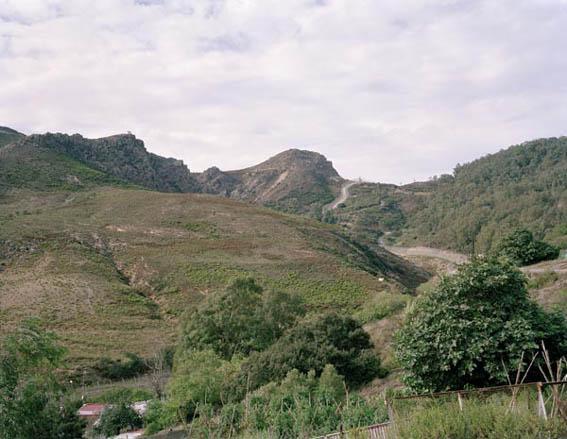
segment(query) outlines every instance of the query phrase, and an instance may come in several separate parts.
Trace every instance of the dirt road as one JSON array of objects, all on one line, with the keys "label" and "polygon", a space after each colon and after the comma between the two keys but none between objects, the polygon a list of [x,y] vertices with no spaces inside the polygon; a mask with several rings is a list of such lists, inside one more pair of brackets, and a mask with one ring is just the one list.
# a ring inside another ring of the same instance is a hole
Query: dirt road
[{"label": "dirt road", "polygon": [[353,186],[358,183],[352,181],[346,181],[341,188],[341,191],[338,197],[331,203],[323,207],[323,211],[333,210],[337,208],[340,204],[346,201],[350,195],[349,188]]},{"label": "dirt road", "polygon": [[[401,247],[384,245],[384,248],[397,255],[403,257],[407,257],[416,256],[438,258],[456,264],[461,264],[469,261],[469,256],[452,251],[422,246],[414,247]],[[556,260],[542,262],[531,266],[521,267],[521,270],[525,273],[543,273],[549,271],[553,271],[557,273],[567,273],[567,259],[558,259]]]}]

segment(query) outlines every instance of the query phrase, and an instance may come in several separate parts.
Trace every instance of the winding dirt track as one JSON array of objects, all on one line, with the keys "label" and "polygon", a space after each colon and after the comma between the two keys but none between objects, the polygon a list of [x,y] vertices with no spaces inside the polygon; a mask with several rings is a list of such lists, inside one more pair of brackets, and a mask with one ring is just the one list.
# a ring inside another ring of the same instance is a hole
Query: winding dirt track
[{"label": "winding dirt track", "polygon": [[349,188],[353,186],[358,183],[352,181],[346,181],[341,188],[341,191],[338,197],[331,203],[323,207],[323,211],[333,210],[337,208],[340,204],[345,202],[350,196]]}]

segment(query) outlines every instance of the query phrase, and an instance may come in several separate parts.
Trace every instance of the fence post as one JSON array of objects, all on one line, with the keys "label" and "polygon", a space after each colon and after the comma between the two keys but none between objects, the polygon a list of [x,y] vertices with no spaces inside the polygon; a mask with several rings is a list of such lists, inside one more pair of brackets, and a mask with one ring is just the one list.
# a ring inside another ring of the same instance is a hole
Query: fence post
[{"label": "fence post", "polygon": [[545,402],[542,391],[542,383],[538,381],[537,385],[538,401],[538,415],[546,420],[547,420],[547,415],[545,406]]},{"label": "fence post", "polygon": [[461,413],[463,410],[463,401],[462,396],[460,392],[458,392],[457,395],[459,406]]}]

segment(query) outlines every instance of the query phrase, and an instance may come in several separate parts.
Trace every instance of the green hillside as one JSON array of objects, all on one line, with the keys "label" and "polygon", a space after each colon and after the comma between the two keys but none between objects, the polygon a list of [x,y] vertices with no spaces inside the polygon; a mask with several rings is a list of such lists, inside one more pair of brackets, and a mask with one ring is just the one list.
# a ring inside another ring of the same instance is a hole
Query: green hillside
[{"label": "green hillside", "polygon": [[567,137],[534,140],[514,146],[464,165],[456,167],[453,175],[445,175],[430,181],[401,186],[367,183],[354,186],[351,190],[352,195],[343,206],[332,213],[331,221],[340,223],[359,236],[375,240],[386,234],[387,238],[409,246],[426,245],[469,253],[474,249],[478,252],[488,252],[504,236],[514,229],[521,228],[529,229],[539,238],[544,238],[554,244],[567,248]]},{"label": "green hillside", "polygon": [[6,145],[14,142],[20,139],[25,136],[17,131],[7,127],[4,127],[0,126],[0,148]]},{"label": "green hillside", "polygon": [[311,309],[334,309],[353,313],[366,303],[403,297],[404,285],[415,286],[426,279],[425,273],[392,254],[377,255],[342,236],[336,227],[217,197],[188,194],[169,194],[131,189],[101,188],[96,190],[73,192],[13,192],[5,196],[0,204],[0,260],[2,272],[0,283],[1,331],[6,330],[27,315],[38,315],[60,334],[66,346],[70,348],[73,364],[90,363],[100,356],[118,356],[126,350],[148,355],[158,344],[171,343],[175,338],[178,317],[189,307],[241,276],[252,276],[265,286],[301,294]]},{"label": "green hillside", "polygon": [[421,241],[431,245],[465,251],[471,251],[473,243],[478,251],[486,252],[505,235],[515,228],[526,228],[532,231],[540,238],[547,237],[553,242],[567,246],[567,238],[561,228],[567,224],[567,137],[531,141],[507,149],[456,168],[452,178],[441,179],[425,206],[409,218],[404,238],[406,242]]},{"label": "green hillside", "polygon": [[127,183],[103,172],[94,169],[64,154],[45,148],[39,147],[34,143],[24,139],[0,148],[0,195],[7,192],[11,189],[23,189],[45,191],[69,190],[74,191],[87,189],[103,185],[114,185],[123,186]]}]

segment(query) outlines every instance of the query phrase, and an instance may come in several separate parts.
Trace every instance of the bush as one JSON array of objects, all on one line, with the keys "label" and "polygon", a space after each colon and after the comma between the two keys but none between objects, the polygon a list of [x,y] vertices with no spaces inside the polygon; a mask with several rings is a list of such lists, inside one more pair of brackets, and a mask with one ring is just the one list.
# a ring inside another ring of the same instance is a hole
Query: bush
[{"label": "bush", "polygon": [[224,360],[212,350],[205,351],[181,352],[175,358],[173,374],[168,386],[167,392],[170,401],[177,410],[183,420],[192,420],[198,407],[207,404],[215,408],[219,407],[224,403],[241,398],[242,394],[236,394],[231,386],[240,368],[240,361],[234,357],[231,361]]},{"label": "bush", "polygon": [[97,424],[94,429],[95,433],[108,437],[118,435],[123,430],[127,431],[143,427],[143,420],[133,409],[126,404],[122,403],[111,407],[111,408],[104,410]]},{"label": "bush", "polygon": [[348,384],[356,386],[367,382],[383,372],[380,366],[380,360],[373,350],[373,346],[369,336],[357,321],[350,317],[339,315],[335,313],[328,313],[305,320],[289,330],[268,349],[260,353],[253,354],[243,365],[241,376],[241,382],[246,384],[249,389],[254,389],[270,382],[283,379],[288,372],[295,369],[303,373],[313,370],[316,374],[320,374],[327,363],[334,366],[338,372],[346,378]]},{"label": "bush", "polygon": [[413,391],[422,392],[463,389],[467,386],[485,386],[507,383],[506,369],[511,372],[516,370],[524,352],[524,362],[529,361],[530,353],[538,349],[539,342],[543,340],[553,359],[557,359],[567,352],[567,342],[564,336],[567,331],[567,325],[564,317],[557,313],[547,313],[528,297],[523,274],[508,262],[481,258],[460,267],[457,274],[443,279],[436,289],[418,298],[406,317],[404,325],[397,334],[395,339],[397,357],[405,371],[404,381]]},{"label": "bush", "polygon": [[112,380],[125,379],[136,377],[148,371],[148,364],[140,357],[134,353],[125,353],[126,358],[125,362],[120,359],[116,360],[105,357],[101,358],[93,367],[97,374],[104,378]]},{"label": "bush", "polygon": [[516,264],[521,266],[533,264],[541,261],[557,259],[560,252],[559,248],[553,246],[542,241],[535,240],[532,233],[527,230],[517,230],[503,239],[497,248],[496,254],[510,259]]},{"label": "bush", "polygon": [[147,411],[144,418],[145,428],[145,434],[148,435],[154,434],[165,429],[173,426],[179,422],[179,419],[177,407],[171,402],[166,402],[158,400],[152,400],[148,405]]},{"label": "bush", "polygon": [[182,332],[181,349],[190,350],[201,350],[212,349],[224,358],[229,360],[234,354],[247,355],[251,352],[264,350],[282,335],[284,331],[295,323],[298,317],[305,313],[304,307],[299,297],[276,291],[264,292],[262,288],[251,278],[237,280],[226,289],[223,293],[210,296],[207,301],[187,317]]}]

